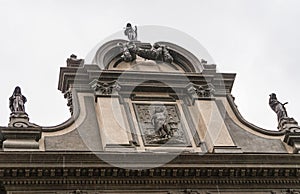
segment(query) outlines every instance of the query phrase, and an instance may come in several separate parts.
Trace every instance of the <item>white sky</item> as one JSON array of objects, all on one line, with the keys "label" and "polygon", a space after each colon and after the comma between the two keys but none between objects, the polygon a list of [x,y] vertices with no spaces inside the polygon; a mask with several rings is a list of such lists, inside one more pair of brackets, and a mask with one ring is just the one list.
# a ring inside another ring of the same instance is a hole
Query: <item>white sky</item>
[{"label": "white sky", "polygon": [[122,29],[129,20],[135,25],[158,25],[172,27],[184,32],[198,40],[208,51],[213,58],[220,72],[238,73],[232,92],[236,99],[236,103],[243,116],[249,121],[258,126],[272,130],[276,130],[277,122],[276,115],[270,108],[268,104],[269,93],[276,92],[278,99],[282,102],[288,101],[287,110],[289,115],[300,121],[300,92],[299,88],[300,80],[299,72],[300,58],[300,1],[296,0],[211,0],[207,1],[159,0],[144,1],[134,0],[31,0],[0,0],[0,23],[1,27],[0,38],[1,73],[0,80],[1,85],[0,102],[0,126],[7,126],[10,112],[8,106],[8,99],[17,85],[21,86],[23,95],[27,96],[26,110],[32,122],[44,126],[58,125],[70,117],[67,104],[62,94],[57,90],[59,71],[59,67],[66,66],[65,61],[73,53],[83,59],[97,43],[113,33]]}]

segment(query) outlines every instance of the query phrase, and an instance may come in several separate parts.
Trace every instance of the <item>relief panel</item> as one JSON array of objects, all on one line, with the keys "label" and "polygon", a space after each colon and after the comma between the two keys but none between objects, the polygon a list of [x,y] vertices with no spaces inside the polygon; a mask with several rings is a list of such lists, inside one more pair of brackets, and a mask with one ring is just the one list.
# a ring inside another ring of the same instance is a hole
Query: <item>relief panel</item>
[{"label": "relief panel", "polygon": [[170,146],[189,146],[190,144],[188,140],[186,131],[182,123],[180,118],[180,114],[178,110],[177,105],[173,104],[148,104],[134,104],[135,112],[141,133],[143,141],[145,146],[159,146],[163,144]]}]

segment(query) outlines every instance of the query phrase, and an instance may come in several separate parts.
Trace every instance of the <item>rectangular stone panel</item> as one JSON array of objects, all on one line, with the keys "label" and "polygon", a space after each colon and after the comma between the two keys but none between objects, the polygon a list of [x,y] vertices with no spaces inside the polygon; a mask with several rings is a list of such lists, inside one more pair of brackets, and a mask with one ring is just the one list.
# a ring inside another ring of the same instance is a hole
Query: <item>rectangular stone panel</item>
[{"label": "rectangular stone panel", "polygon": [[160,145],[169,146],[186,146],[190,145],[186,131],[183,126],[180,115],[177,105],[173,104],[162,104],[144,103],[142,104],[134,104],[135,113],[141,133],[143,141],[145,146],[162,146]]}]

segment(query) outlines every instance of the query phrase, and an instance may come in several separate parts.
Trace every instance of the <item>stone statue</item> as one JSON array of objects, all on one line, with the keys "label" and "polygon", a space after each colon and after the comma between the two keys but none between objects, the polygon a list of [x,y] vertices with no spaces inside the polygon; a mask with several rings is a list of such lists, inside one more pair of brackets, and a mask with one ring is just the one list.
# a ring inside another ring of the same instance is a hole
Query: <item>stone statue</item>
[{"label": "stone statue", "polygon": [[135,25],[134,29],[131,24],[129,23],[128,22],[125,28],[124,33],[128,38],[130,42],[124,43],[118,43],[122,50],[122,53],[121,58],[126,62],[131,62],[135,60],[137,55],[145,59],[153,60],[156,61],[160,61],[164,62],[171,63],[173,62],[173,58],[171,55],[167,46],[156,43],[153,44],[152,49],[150,44],[149,43],[150,47],[144,48],[143,47],[141,42],[137,40],[137,28]]},{"label": "stone statue", "polygon": [[136,25],[134,29],[130,23],[127,23],[126,27],[125,28],[124,34],[127,36],[130,41],[137,41],[137,27]]},{"label": "stone statue", "polygon": [[13,94],[12,95],[9,99],[9,107],[12,113],[15,112],[25,112],[25,107],[24,105],[27,100],[25,96],[23,96],[21,92],[21,89],[18,85],[14,90]]},{"label": "stone statue", "polygon": [[122,48],[123,55],[122,53],[121,58],[126,62],[130,62],[135,60],[136,58],[136,52],[135,54],[136,49],[136,45],[134,43],[130,42],[126,43],[119,43],[119,46],[123,47]]},{"label": "stone statue", "polygon": [[[272,109],[277,115],[278,122],[278,126],[277,128],[282,131],[286,131],[290,133],[299,133],[300,135],[300,127],[295,119],[291,117],[288,117],[287,112],[284,106],[288,103],[287,102],[283,103],[279,102],[277,99],[276,94],[273,93],[268,96],[270,96],[269,100],[269,104]],[[284,141],[290,142],[294,140],[286,139],[286,137]],[[300,146],[299,149],[300,151]]]},{"label": "stone statue", "polygon": [[126,43],[120,43],[117,45],[121,46],[122,52],[121,58],[126,62],[131,62],[135,60],[137,55],[145,59],[164,62],[171,63],[173,62],[173,58],[169,52],[167,46],[156,43],[155,42],[151,49],[147,48],[142,48],[138,46],[134,43],[133,42],[130,42]]},{"label": "stone statue", "polygon": [[278,101],[275,93],[273,93],[268,96],[270,96],[269,100],[269,104],[271,108],[277,115],[278,122],[280,122],[283,118],[287,118],[288,117],[287,112],[284,106],[288,103],[287,102],[283,103],[282,103]]},{"label": "stone statue", "polygon": [[136,49],[136,53],[137,55],[146,59],[154,60],[157,61],[161,61],[165,62],[172,63],[173,59],[173,58],[170,54],[166,46],[158,43],[154,43],[152,48],[150,49],[146,49],[138,48]]},{"label": "stone statue", "polygon": [[71,54],[69,58],[68,58],[66,62],[67,62],[67,66],[76,66],[77,64],[77,66],[82,64],[83,63],[83,59],[78,59],[76,55],[75,54]]}]

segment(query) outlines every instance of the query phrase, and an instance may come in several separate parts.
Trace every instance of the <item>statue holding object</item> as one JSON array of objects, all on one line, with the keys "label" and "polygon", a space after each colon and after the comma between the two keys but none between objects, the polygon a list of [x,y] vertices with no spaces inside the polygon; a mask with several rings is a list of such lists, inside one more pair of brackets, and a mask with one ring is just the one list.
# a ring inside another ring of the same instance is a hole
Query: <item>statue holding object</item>
[{"label": "statue holding object", "polygon": [[123,61],[127,62],[131,62],[135,60],[137,55],[145,59],[149,60],[160,61],[164,62],[171,63],[173,62],[173,58],[171,55],[167,46],[158,43],[154,43],[152,47],[150,44],[150,48],[143,48],[140,43],[142,42],[138,41],[137,40],[137,27],[133,28],[131,24],[129,23],[128,22],[125,28],[124,33],[128,38],[130,42],[124,43],[119,43],[117,44],[121,47],[122,53],[121,57]]},{"label": "statue holding object", "polygon": [[131,24],[132,23],[127,23],[126,28],[125,26],[124,34],[128,37],[129,41],[137,41],[137,27],[136,25],[134,29]]}]

